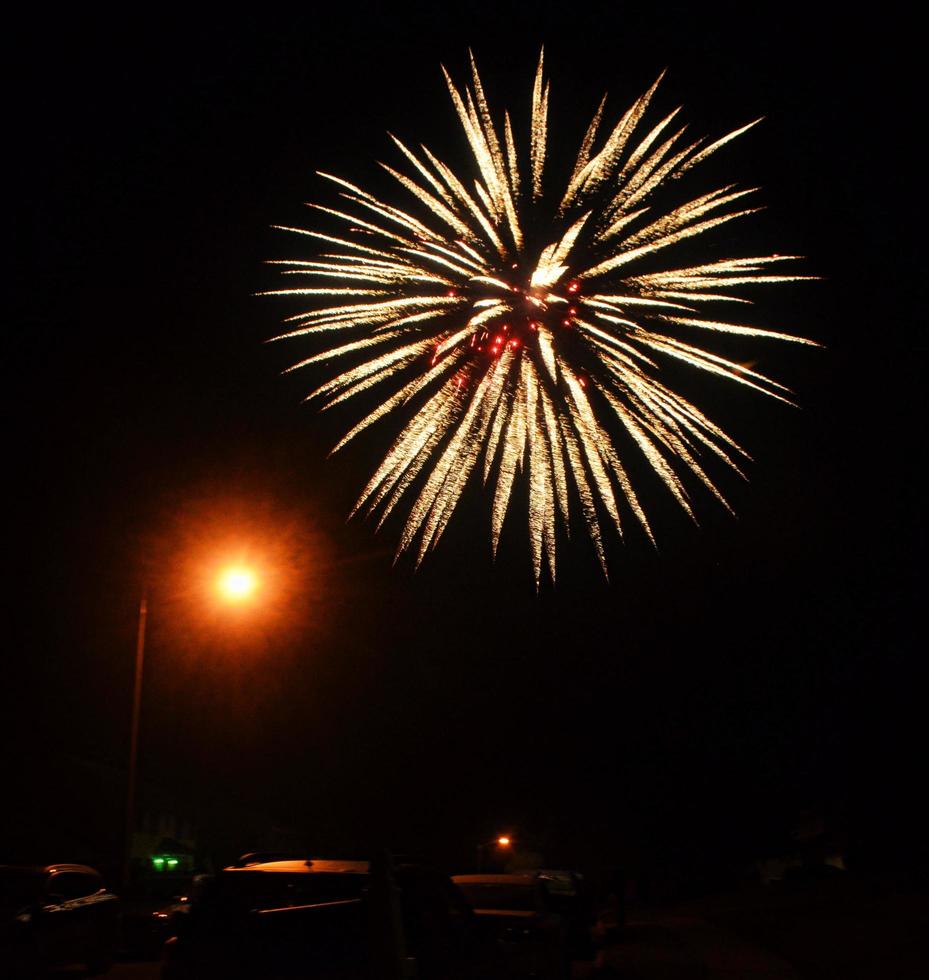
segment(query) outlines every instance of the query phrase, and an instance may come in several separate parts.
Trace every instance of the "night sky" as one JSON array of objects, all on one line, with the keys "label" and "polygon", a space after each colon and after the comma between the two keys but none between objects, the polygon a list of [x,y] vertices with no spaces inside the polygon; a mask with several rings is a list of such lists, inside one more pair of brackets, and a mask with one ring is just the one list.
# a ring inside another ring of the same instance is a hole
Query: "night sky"
[{"label": "night sky", "polygon": [[[909,39],[915,29],[883,7],[870,22],[826,22],[805,6],[653,7],[619,3],[521,7],[332,5],[331,12],[259,12],[250,17],[38,15],[13,34],[12,134],[15,310],[7,325],[11,432],[8,570],[13,580],[3,672],[14,810],[7,837],[83,806],[78,787],[58,795],[48,776],[65,756],[116,771],[125,766],[137,600],[145,580],[152,600],[139,774],[189,806],[226,799],[300,829],[323,846],[385,838],[459,859],[498,828],[511,828],[567,860],[588,860],[596,847],[652,854],[754,854],[787,834],[797,811],[814,808],[870,840],[915,826],[925,703],[922,598],[915,569],[924,552],[925,324],[919,303],[925,249],[912,246],[925,201],[914,180],[917,113]],[[561,551],[558,584],[535,593],[525,534],[511,513],[496,565],[491,561],[488,501],[476,487],[421,570],[392,558],[400,527],[345,519],[391,433],[389,424],[330,461],[325,455],[352,419],[300,404],[314,378],[280,371],[304,355],[299,345],[264,345],[295,305],[254,294],[280,284],[263,260],[301,253],[273,224],[311,225],[304,200],[333,200],[316,169],[386,188],[375,161],[397,162],[385,130],[466,162],[439,63],[462,79],[473,47],[493,105],[526,114],[537,51],[544,41],[553,90],[551,129],[573,148],[605,89],[615,117],[667,66],[655,113],[681,105],[694,134],[720,134],[762,114],[766,119],[690,187],[708,189],[714,176],[761,188],[766,211],[719,239],[740,254],[797,253],[822,281],[769,290],[759,298],[767,324],[820,341],[823,350],[754,342],[745,354],[797,392],[800,410],[700,377],[688,391],[754,455],[747,484],[717,471],[737,518],[697,491],[698,528],[656,484],[645,484],[658,550],[634,529],[609,545],[610,583],[603,581],[581,527]],[[229,622],[190,591],[191,548],[241,541],[289,569],[289,591],[254,620]]]}]

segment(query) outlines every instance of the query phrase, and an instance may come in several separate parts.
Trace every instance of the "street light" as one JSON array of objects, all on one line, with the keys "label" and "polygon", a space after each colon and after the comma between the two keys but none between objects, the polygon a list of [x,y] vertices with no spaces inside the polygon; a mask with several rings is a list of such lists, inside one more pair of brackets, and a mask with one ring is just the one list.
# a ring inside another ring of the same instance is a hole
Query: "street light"
[{"label": "street light", "polygon": [[[123,886],[129,885],[132,837],[135,813],[135,798],[138,740],[148,607],[147,590],[143,588],[139,606],[131,722],[129,765],[126,806],[125,836],[122,875]],[[216,580],[216,592],[227,602],[241,602],[251,598],[258,586],[258,577],[248,566],[236,565],[224,569]]]},{"label": "street light", "polygon": [[511,837],[507,835],[501,835],[477,845],[477,863],[479,873],[482,869],[483,863],[483,856],[486,849],[492,846],[496,846],[499,851],[507,850],[511,847],[512,843]]},{"label": "street light", "polygon": [[258,578],[250,568],[239,566],[232,566],[223,571],[218,582],[218,587],[222,595],[228,600],[238,602],[248,599],[253,595],[258,586]]}]

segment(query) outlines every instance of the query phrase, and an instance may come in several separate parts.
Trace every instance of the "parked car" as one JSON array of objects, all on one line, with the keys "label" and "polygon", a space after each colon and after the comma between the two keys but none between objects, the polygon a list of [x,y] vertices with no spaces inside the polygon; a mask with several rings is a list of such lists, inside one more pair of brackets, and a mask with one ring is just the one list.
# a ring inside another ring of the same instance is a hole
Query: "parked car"
[{"label": "parked car", "polygon": [[93,868],[76,864],[56,864],[45,866],[20,866],[0,865],[0,974],[4,977],[29,978],[41,976],[50,970],[81,965],[92,975],[106,973],[113,961],[117,946],[119,900],[105,885],[101,875]]},{"label": "parked car", "polygon": [[162,973],[163,980],[205,980],[209,978],[280,980],[299,977],[332,980],[375,980],[398,973],[401,966],[420,980],[496,980],[505,976],[497,950],[479,936],[471,910],[446,876],[420,865],[310,859],[291,859],[262,862],[239,862],[199,884],[189,903],[174,915]]},{"label": "parked car", "polygon": [[555,909],[544,878],[535,872],[525,873],[458,875],[452,879],[473,909],[487,936],[493,938],[501,949],[508,963],[511,976],[558,980],[567,976],[569,970],[568,923],[564,915]]},{"label": "parked car", "polygon": [[192,889],[194,876],[187,874],[175,874],[163,872],[151,872],[134,881],[122,896],[120,911],[120,942],[119,947],[121,955],[132,958],[159,958],[165,943],[170,936],[170,923],[173,913],[187,902]]},{"label": "parked car", "polygon": [[593,930],[596,920],[594,900],[584,876],[575,871],[544,869],[534,872],[545,891],[548,908],[564,918],[566,931],[566,946],[568,959],[574,961],[592,961],[595,956],[595,944],[593,940]]}]

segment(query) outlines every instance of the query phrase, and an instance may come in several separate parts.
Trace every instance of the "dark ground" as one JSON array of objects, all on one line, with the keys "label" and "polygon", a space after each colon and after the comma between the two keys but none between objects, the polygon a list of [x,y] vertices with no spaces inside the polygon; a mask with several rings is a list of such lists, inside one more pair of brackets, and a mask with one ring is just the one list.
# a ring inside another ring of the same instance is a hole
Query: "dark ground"
[{"label": "dark ground", "polygon": [[[792,888],[751,886],[695,902],[668,906],[631,908],[621,943],[601,952],[596,965],[577,963],[573,972],[576,980],[599,976],[607,980],[611,969],[621,980],[922,980],[929,966],[929,906],[924,895],[888,893],[885,888],[853,879],[840,879]],[[150,962],[119,963],[109,975],[116,980],[155,980],[158,966]]]}]

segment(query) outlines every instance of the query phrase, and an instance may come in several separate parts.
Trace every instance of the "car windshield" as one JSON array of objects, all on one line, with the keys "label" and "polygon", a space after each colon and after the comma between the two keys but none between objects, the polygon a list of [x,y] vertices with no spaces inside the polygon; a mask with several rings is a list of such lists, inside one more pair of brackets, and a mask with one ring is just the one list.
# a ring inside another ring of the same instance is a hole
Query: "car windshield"
[{"label": "car windshield", "polygon": [[32,871],[8,868],[0,870],[0,908],[7,912],[14,912],[36,900],[40,896],[42,880],[41,876]]},{"label": "car windshield", "polygon": [[327,873],[323,872],[287,873],[242,870],[219,874],[207,892],[208,899],[235,906],[241,909],[270,909],[309,905],[359,898],[367,882],[367,875],[352,873]]},{"label": "car windshield", "polygon": [[535,911],[537,906],[535,891],[532,885],[506,882],[457,882],[458,886],[471,906],[476,909],[491,909],[515,911]]}]

